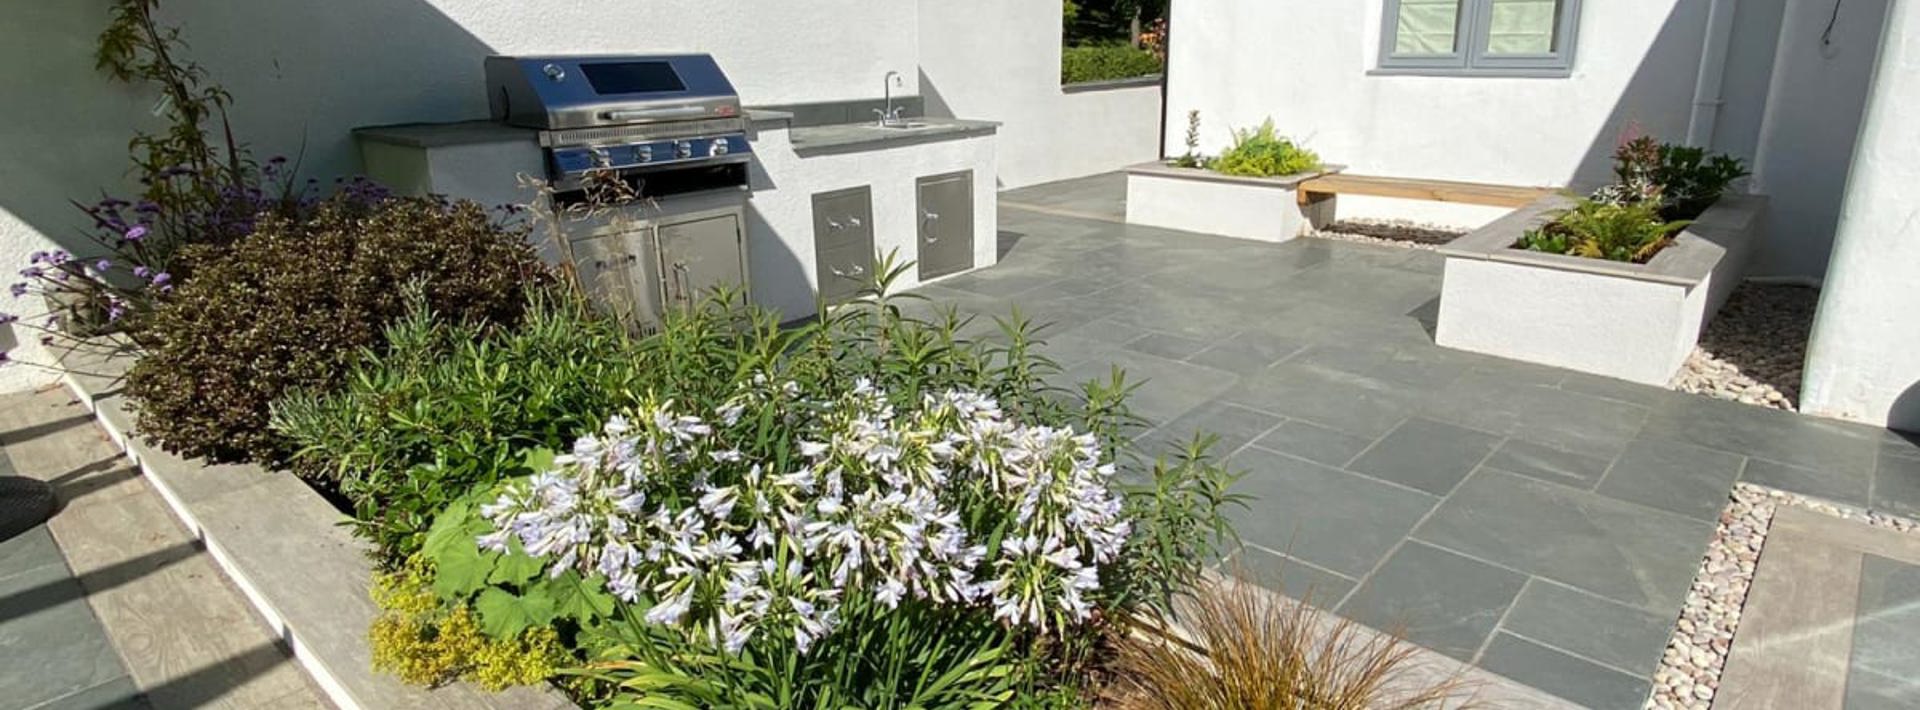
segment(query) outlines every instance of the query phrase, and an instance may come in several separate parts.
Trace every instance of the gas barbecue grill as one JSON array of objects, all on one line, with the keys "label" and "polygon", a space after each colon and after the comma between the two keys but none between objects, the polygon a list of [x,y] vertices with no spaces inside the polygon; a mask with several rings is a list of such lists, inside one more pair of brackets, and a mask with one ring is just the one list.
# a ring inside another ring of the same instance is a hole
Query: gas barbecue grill
[{"label": "gas barbecue grill", "polygon": [[589,181],[618,178],[641,200],[599,212],[591,220],[562,220],[564,256],[593,298],[639,331],[651,330],[669,308],[686,308],[712,288],[746,286],[745,209],[751,153],[745,117],[732,84],[710,55],[584,56],[488,57],[484,65],[493,119],[512,126],[535,129],[556,208],[586,199]]},{"label": "gas barbecue grill", "polygon": [[484,66],[493,119],[537,131],[546,160],[549,180],[560,193],[580,186],[590,174],[611,175],[625,179],[644,197],[746,186],[751,150],[739,98],[729,80],[710,55],[626,56],[574,56],[488,57]]}]

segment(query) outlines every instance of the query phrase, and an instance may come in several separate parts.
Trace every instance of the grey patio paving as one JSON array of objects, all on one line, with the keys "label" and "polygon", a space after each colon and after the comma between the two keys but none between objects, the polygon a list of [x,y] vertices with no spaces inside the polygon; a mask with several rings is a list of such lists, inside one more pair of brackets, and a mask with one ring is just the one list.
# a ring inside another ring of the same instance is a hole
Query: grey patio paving
[{"label": "grey patio paving", "polygon": [[1113,175],[1003,193],[1000,265],[923,288],[922,292],[971,313],[1002,316],[1012,307],[1052,326],[1045,336],[1070,381],[1104,375],[1116,363],[1142,384],[1135,404],[1160,427],[1141,435],[1150,447],[1184,439],[1196,428],[1216,431],[1253,504],[1235,518],[1244,541],[1243,566],[1296,597],[1313,587],[1315,602],[1372,625],[1405,628],[1414,641],[1589,707],[1639,707],[1730,486],[1739,479],[1906,515],[1920,511],[1920,446],[1886,430],[1767,410],[1551,368],[1439,348],[1431,336],[1442,260],[1430,252],[1310,239],[1278,245],[1124,225],[1124,183]]}]

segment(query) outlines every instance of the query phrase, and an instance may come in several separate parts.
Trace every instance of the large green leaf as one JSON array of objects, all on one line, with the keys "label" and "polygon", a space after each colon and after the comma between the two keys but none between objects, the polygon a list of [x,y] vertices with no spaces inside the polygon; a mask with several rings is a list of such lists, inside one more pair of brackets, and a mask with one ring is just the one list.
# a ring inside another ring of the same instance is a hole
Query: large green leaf
[{"label": "large green leaf", "polygon": [[534,557],[524,552],[518,539],[510,537],[508,541],[509,551],[501,557],[486,581],[493,584],[507,584],[522,586],[539,575],[545,568],[545,560]]},{"label": "large green leaf", "polygon": [[542,580],[528,588],[527,595],[541,595],[551,599],[556,616],[569,618],[582,623],[611,616],[614,609],[614,598],[605,591],[603,582],[597,578],[583,580],[575,571],[567,571],[556,577]]},{"label": "large green leaf", "polygon": [[488,588],[480,594],[474,606],[479,615],[479,628],[489,636],[498,639],[513,638],[529,628],[547,626],[555,617],[552,600],[544,595],[516,595],[498,588]]},{"label": "large green leaf", "polygon": [[436,594],[444,600],[464,600],[487,585],[487,581],[500,557],[499,553],[483,552],[476,544],[466,546],[449,546],[443,555],[433,558],[435,573],[433,588]]}]

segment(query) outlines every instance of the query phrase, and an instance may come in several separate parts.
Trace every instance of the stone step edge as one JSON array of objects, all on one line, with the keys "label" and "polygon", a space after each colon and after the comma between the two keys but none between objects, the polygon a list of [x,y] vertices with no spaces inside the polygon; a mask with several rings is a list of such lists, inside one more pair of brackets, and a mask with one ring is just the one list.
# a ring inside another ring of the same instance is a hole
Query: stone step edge
[{"label": "stone step edge", "polygon": [[[339,661],[318,653],[313,645],[303,642],[301,631],[281,614],[275,601],[251,580],[247,570],[196,516],[191,507],[150,463],[156,453],[171,459],[130,434],[131,425],[123,427],[102,411],[100,397],[89,389],[88,377],[77,377],[70,371],[61,373],[62,384],[94,415],[94,419],[165,501],[168,508],[194,538],[199,540],[221,571],[290,650],[294,659],[331,703],[342,710],[390,707],[382,703],[366,703],[333,668]],[[423,692],[439,695],[466,696],[449,707],[548,708],[570,708],[577,707],[554,687],[516,688],[501,694],[488,694],[464,684],[456,684]],[[347,671],[373,674],[371,667]],[[291,475],[263,471],[260,475]],[[315,499],[320,495],[302,486]],[[501,702],[488,702],[497,697]]]}]

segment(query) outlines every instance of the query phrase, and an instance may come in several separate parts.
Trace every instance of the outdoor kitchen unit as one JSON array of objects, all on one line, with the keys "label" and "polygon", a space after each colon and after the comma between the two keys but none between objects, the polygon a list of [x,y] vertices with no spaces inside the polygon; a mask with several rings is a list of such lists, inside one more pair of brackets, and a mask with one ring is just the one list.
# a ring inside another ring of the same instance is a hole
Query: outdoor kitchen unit
[{"label": "outdoor kitchen unit", "polygon": [[[888,72],[870,99],[858,94],[798,105],[743,106],[734,82],[708,54],[489,57],[471,93],[488,116],[472,120],[361,127],[353,131],[366,174],[401,194],[439,194],[489,205],[527,205],[536,221],[531,238],[546,260],[572,270],[596,300],[643,331],[720,287],[729,287],[788,321],[813,316],[819,309],[859,297],[870,282],[876,253],[918,264],[891,282],[899,290],[992,265],[998,257],[995,224],[995,123],[920,115],[922,102],[892,94],[906,70]],[[537,178],[546,189],[532,191],[522,178]]]},{"label": "outdoor kitchen unit", "polygon": [[536,130],[557,225],[561,225],[562,257],[572,266],[585,289],[601,304],[642,330],[658,323],[668,308],[686,308],[717,287],[746,287],[745,217],[751,149],[737,93],[712,57],[707,55],[577,56],[488,57],[484,65],[491,116],[498,122]]}]

